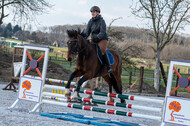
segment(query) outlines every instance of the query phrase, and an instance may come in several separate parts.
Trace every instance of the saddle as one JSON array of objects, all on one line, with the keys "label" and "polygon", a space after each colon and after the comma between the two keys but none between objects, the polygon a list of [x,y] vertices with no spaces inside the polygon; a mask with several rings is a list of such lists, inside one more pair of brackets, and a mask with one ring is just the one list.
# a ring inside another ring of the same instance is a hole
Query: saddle
[{"label": "saddle", "polygon": [[[102,65],[103,65],[103,61],[104,59],[102,57],[102,52],[99,46],[98,45],[97,43],[96,46],[96,50],[97,56],[101,64]],[[112,54],[109,50],[106,50],[106,52],[108,56],[108,58],[110,65],[113,65],[114,63],[114,58]]]}]

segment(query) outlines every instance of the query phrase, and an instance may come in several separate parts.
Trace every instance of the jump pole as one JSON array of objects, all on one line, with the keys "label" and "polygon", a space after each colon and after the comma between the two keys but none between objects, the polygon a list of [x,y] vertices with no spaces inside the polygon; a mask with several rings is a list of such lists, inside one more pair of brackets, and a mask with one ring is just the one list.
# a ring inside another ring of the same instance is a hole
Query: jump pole
[{"label": "jump pole", "polygon": [[[153,107],[149,107],[138,105],[128,104],[116,102],[112,102],[103,100],[95,99],[80,97],[79,96],[78,101],[92,103],[100,104],[108,106],[123,107],[121,108],[136,109],[141,110],[152,111],[161,113],[162,109],[160,108]],[[51,99],[59,101],[68,101],[68,103],[71,99],[71,97],[65,97],[64,95],[52,93],[44,92],[43,95],[43,97],[47,99]]]},{"label": "jump pole", "polygon": [[146,119],[160,120],[159,121],[161,120],[161,117],[149,115],[138,114],[129,112],[120,111],[108,109],[99,108],[95,107],[86,106],[75,104],[60,102],[47,100],[43,99],[42,102],[45,103],[49,104],[56,105],[64,107],[79,109],[83,110],[92,111],[104,113],[111,114],[119,115],[124,116],[139,118]]},{"label": "jump pole", "polygon": [[[139,105],[127,104],[116,102],[112,102],[103,100],[95,99],[85,98],[79,97],[78,100],[84,102],[95,103],[111,106],[113,106],[126,108],[133,109],[131,108],[135,109],[139,109],[149,111],[161,112],[162,110],[161,108],[149,107],[141,106]],[[68,100],[67,101],[71,99],[71,97],[68,97],[66,98],[65,95],[58,94],[46,92],[43,92],[43,96],[53,96],[49,99],[52,99],[59,100],[59,98],[63,98]],[[65,90],[65,87],[55,86],[49,85],[45,85],[44,88],[46,89],[51,88],[49,89]],[[148,101],[154,102],[155,99],[151,99]],[[164,101],[160,100],[160,102],[155,101],[157,102],[154,103],[160,103]],[[99,92],[100,95],[103,92]],[[84,90],[80,90],[81,92]],[[135,98],[138,96],[134,96]],[[73,90],[74,89],[70,90],[73,91]],[[146,99],[148,98],[143,98]]]},{"label": "jump pole", "polygon": [[[163,104],[164,101],[162,100],[160,100],[149,98],[144,97],[140,96],[129,95],[125,95],[113,93],[104,92],[89,90],[80,89],[79,93],[94,95],[100,96],[111,97],[116,98],[120,98],[130,100],[140,101],[144,101],[158,103]],[[47,88],[51,88],[56,89],[65,90],[65,87],[61,87],[59,88],[58,86],[46,85],[44,86],[45,90]],[[76,91],[75,90],[75,88],[70,88],[69,90],[72,92]]]},{"label": "jump pole", "polygon": [[[68,81],[56,79],[50,78],[45,78],[45,80],[49,82],[53,82],[63,84],[67,84],[68,82]],[[28,77],[40,79],[40,77],[38,76],[36,76],[24,75]],[[76,82],[71,82],[71,85],[76,85]]]}]

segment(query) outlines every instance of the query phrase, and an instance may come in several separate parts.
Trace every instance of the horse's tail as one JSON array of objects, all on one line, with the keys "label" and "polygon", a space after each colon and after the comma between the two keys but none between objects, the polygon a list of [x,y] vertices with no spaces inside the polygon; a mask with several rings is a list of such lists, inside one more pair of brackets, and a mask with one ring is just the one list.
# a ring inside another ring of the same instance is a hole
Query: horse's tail
[{"label": "horse's tail", "polygon": [[121,76],[122,70],[122,59],[118,52],[116,50],[116,54],[118,61],[117,68],[119,76]]},{"label": "horse's tail", "polygon": [[122,94],[122,87],[119,89],[117,82],[113,74],[111,72],[110,76],[110,80],[111,84],[116,92],[120,94]]},{"label": "horse's tail", "polygon": [[[110,80],[111,84],[116,92],[120,94],[122,94],[122,82],[121,78],[122,68],[122,61],[121,57],[117,51],[112,50],[112,54],[113,52],[115,56],[114,58],[116,65],[115,63],[116,67],[115,65],[116,68],[114,69],[114,73],[110,74]],[[121,102],[123,103],[126,101],[123,99],[121,99]]]},{"label": "horse's tail", "polygon": [[[121,94],[122,94],[122,84],[120,82],[122,81],[116,81],[116,79],[112,73],[110,75],[109,81],[110,79],[111,84],[116,92],[116,93]],[[121,103],[125,103],[125,99],[120,99],[121,101]]]}]

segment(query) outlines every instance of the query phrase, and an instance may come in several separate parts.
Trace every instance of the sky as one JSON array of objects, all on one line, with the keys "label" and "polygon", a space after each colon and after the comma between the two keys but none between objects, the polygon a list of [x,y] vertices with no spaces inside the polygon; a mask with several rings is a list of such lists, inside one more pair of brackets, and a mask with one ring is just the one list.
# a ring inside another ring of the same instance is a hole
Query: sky
[{"label": "sky", "polygon": [[[147,27],[146,23],[147,23],[145,20],[139,19],[133,15],[132,16],[130,7],[133,3],[134,4],[133,0],[49,0],[50,4],[54,5],[52,8],[48,9],[46,14],[38,15],[37,18],[38,23],[32,24],[33,28],[32,30],[35,30],[41,28],[39,27],[47,26],[64,25],[68,24],[72,25],[77,24],[87,24],[89,20],[91,17],[90,8],[95,5],[100,7],[101,11],[101,15],[102,15],[107,25],[108,26],[112,20],[121,17],[123,18],[115,21],[112,25],[113,26],[123,26],[141,28],[145,28]],[[3,21],[5,22],[11,22],[11,16],[10,16]],[[189,25],[186,29],[186,31],[182,31],[182,33],[186,33],[190,32],[190,30]]]},{"label": "sky", "polygon": [[[39,20],[41,24],[50,26],[51,25],[56,24],[54,25],[73,24],[87,24],[89,20],[91,17],[90,8],[95,5],[100,7],[101,11],[101,14],[105,20],[107,25],[114,19],[120,17],[122,17],[122,19],[115,21],[113,25],[122,26],[135,26],[134,23],[137,23],[134,19],[133,17],[129,18],[131,14],[129,6],[133,3],[129,0],[54,0],[50,2],[54,5],[56,5],[51,9],[49,10],[49,14],[45,14],[39,17]],[[48,20],[43,20],[46,19]]]}]

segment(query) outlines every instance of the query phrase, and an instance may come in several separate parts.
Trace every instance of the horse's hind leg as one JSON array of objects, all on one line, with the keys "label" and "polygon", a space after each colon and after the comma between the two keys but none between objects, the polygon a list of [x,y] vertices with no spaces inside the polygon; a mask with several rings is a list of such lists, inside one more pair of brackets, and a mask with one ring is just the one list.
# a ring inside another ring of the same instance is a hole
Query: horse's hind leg
[{"label": "horse's hind leg", "polygon": [[[106,82],[108,83],[109,87],[109,93],[112,93],[112,83],[108,75],[103,77]],[[114,101],[112,97],[108,97],[110,98],[108,100],[112,102]]]},{"label": "horse's hind leg", "polygon": [[99,77],[96,77],[95,82],[95,86],[94,90],[98,90]]}]

